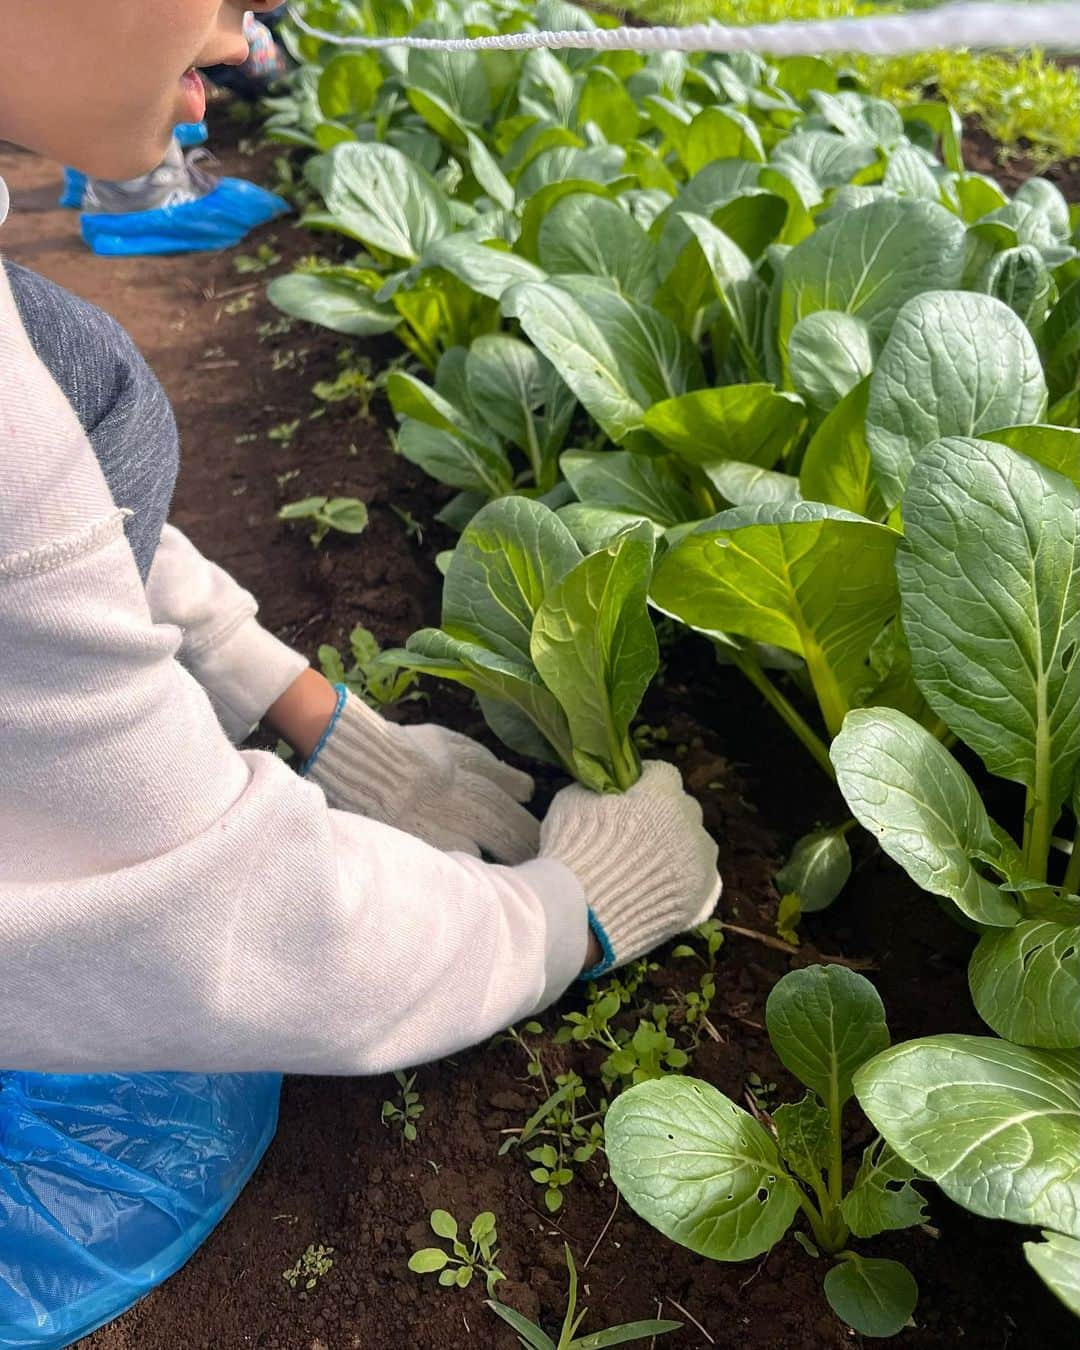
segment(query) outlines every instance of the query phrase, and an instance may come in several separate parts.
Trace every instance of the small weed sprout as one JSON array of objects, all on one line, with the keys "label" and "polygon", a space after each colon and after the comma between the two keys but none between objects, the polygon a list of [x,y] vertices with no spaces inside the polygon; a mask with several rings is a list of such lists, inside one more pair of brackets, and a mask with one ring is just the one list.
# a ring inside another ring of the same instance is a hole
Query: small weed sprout
[{"label": "small weed sprout", "polygon": [[544,1187],[544,1203],[549,1213],[556,1213],[562,1206],[564,1189],[574,1179],[574,1166],[586,1163],[603,1150],[603,1116],[607,1108],[607,1099],[601,1100],[599,1109],[593,1110],[588,1100],[584,1081],[574,1072],[561,1073],[549,1080],[539,1056],[526,1042],[524,1034],[535,1035],[543,1031],[539,1023],[529,1022],[519,1031],[513,1027],[509,1034],[527,1057],[527,1075],[538,1080],[545,1099],[519,1130],[513,1131],[498,1150],[501,1157],[511,1149],[533,1142],[535,1146],[525,1151],[533,1181]]},{"label": "small weed sprout", "polygon": [[301,419],[297,418],[277,424],[268,430],[267,435],[270,440],[288,446],[292,443],[301,425]]},{"label": "small weed sprout", "polygon": [[280,509],[276,517],[281,520],[312,520],[315,527],[310,537],[311,544],[317,549],[331,530],[352,535],[361,534],[368,524],[368,514],[366,505],[358,499],[345,497],[330,498],[317,496],[290,503]]},{"label": "small weed sprout", "polygon": [[314,1290],[321,1279],[328,1274],[334,1263],[332,1258],[335,1249],[321,1244],[311,1244],[297,1261],[294,1266],[282,1273],[282,1278],[290,1289],[300,1291],[301,1297]]},{"label": "small weed sprout", "polygon": [[719,953],[725,941],[722,922],[713,918],[693,930],[693,936],[705,944],[705,954],[690,944],[681,944],[672,951],[673,957],[701,960],[708,970],[714,971]]},{"label": "small weed sprout", "polygon": [[374,636],[363,625],[356,625],[350,634],[351,666],[347,668],[340,652],[330,644],[322,644],[318,649],[318,657],[323,674],[331,683],[343,684],[355,695],[376,709],[424,697],[415,687],[419,677],[415,672],[403,669],[385,659]]},{"label": "small weed sprout", "polygon": [[313,387],[313,395],[325,403],[356,402],[356,416],[363,420],[370,420],[372,403],[377,396],[385,391],[390,376],[404,365],[406,358],[400,356],[381,364],[376,370],[370,357],[356,352],[354,348],[346,348],[338,353],[339,372],[334,379],[317,381]]},{"label": "small weed sprout", "polygon": [[567,1304],[558,1342],[553,1342],[538,1324],[530,1322],[514,1309],[493,1299],[488,1300],[487,1306],[517,1333],[520,1344],[527,1350],[598,1350],[602,1347],[619,1345],[656,1337],[678,1329],[683,1325],[679,1321],[651,1320],[625,1324],[579,1338],[576,1333],[586,1317],[588,1309],[577,1310],[578,1277],[570,1246],[563,1244],[569,1276]]},{"label": "small weed sprout", "polygon": [[253,254],[237,254],[232,259],[234,268],[238,274],[244,275],[261,273],[280,262],[282,256],[268,243],[261,243]]},{"label": "small weed sprout", "polygon": [[402,1071],[395,1071],[394,1076],[400,1090],[400,1103],[390,1099],[383,1101],[381,1115],[383,1126],[388,1127],[393,1124],[399,1127],[404,1142],[414,1142],[417,1138],[417,1122],[425,1109],[414,1086],[416,1078],[415,1073],[407,1077]]},{"label": "small weed sprout", "polygon": [[431,1213],[429,1222],[434,1234],[451,1244],[451,1252],[442,1247],[422,1248],[413,1253],[408,1262],[409,1271],[420,1274],[438,1273],[440,1286],[467,1289],[476,1274],[484,1276],[488,1296],[493,1296],[494,1286],[506,1277],[496,1264],[498,1258],[496,1220],[493,1213],[486,1211],[477,1215],[469,1229],[469,1246],[460,1238],[457,1222],[449,1212],[437,1208]]}]

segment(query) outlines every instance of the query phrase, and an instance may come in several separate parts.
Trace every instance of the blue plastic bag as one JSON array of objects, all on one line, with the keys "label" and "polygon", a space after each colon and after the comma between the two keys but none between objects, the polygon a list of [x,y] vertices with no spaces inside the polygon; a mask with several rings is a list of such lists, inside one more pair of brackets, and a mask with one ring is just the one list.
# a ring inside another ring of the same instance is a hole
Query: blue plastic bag
[{"label": "blue plastic bag", "polygon": [[63,184],[61,194],[58,200],[58,205],[65,208],[81,209],[83,198],[87,183],[87,176],[81,172],[66,166],[63,171]]},{"label": "blue plastic bag", "polygon": [[0,1075],[0,1346],[5,1350],[59,1350],[119,1315],[175,1271],[194,1253],[227,1211],[254,1171],[275,1131],[281,1079],[277,1074],[232,1074],[46,1075],[16,1072]]},{"label": "blue plastic bag", "polygon": [[220,180],[214,189],[199,199],[172,206],[122,213],[83,213],[81,217],[82,238],[95,253],[114,256],[170,254],[221,249],[237,245],[251,229],[289,211],[290,207],[282,198],[246,180],[225,177]]}]

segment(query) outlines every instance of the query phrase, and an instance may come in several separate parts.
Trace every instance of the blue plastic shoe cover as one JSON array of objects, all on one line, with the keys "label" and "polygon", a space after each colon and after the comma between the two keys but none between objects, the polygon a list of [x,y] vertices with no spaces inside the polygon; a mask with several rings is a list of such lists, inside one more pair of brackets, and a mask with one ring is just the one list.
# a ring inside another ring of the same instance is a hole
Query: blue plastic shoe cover
[{"label": "blue plastic shoe cover", "polygon": [[58,203],[61,207],[79,209],[81,208],[87,181],[86,175],[79,171],[71,168],[65,167],[63,171],[63,188]]},{"label": "blue plastic shoe cover", "polygon": [[281,1078],[275,1074],[40,1075],[15,1072],[0,1076],[0,1346],[5,1350],[61,1350],[120,1314],[174,1272],[194,1253],[227,1211],[254,1171],[275,1131]]},{"label": "blue plastic shoe cover", "polygon": [[282,198],[243,179],[222,178],[214,189],[199,199],[176,205],[126,213],[83,213],[81,219],[82,237],[94,252],[112,256],[180,253],[227,248],[239,243],[251,229],[291,210]]},{"label": "blue plastic shoe cover", "polygon": [[195,123],[185,123],[177,124],[174,129],[174,134],[180,145],[186,149],[204,144],[208,138],[208,132],[205,120]]}]

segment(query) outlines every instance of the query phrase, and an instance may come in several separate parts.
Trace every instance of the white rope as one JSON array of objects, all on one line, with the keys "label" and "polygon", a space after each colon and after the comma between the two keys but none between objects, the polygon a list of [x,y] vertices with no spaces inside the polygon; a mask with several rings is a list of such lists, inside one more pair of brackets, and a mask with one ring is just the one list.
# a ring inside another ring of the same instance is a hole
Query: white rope
[{"label": "white rope", "polygon": [[725,52],[752,51],[778,57],[820,54],[830,52],[884,56],[946,48],[1080,50],[1080,2],[1058,3],[948,3],[937,8],[906,13],[740,26],[701,24],[683,27],[629,27],[519,32],[471,38],[439,38],[411,35],[387,37],[347,36],[331,33],[308,24],[290,3],[289,16],[302,32],[338,46],[373,49],[400,47],[453,51],[575,49],[654,51],[660,50]]}]

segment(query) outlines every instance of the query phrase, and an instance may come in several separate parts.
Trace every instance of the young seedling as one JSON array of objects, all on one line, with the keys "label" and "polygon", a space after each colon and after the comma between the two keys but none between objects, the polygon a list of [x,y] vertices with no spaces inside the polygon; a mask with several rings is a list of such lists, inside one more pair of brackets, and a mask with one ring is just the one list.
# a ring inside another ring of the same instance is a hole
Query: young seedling
[{"label": "young seedling", "polygon": [[588,1309],[577,1310],[578,1275],[570,1246],[563,1244],[569,1277],[567,1304],[558,1342],[551,1339],[538,1324],[531,1322],[515,1310],[491,1298],[487,1305],[517,1333],[520,1345],[527,1350],[600,1350],[604,1348],[657,1337],[681,1328],[682,1322],[656,1319],[624,1324],[580,1337],[576,1334],[587,1315]]},{"label": "young seedling", "polygon": [[[527,1044],[522,1033],[511,1027],[510,1036],[528,1057],[527,1074],[538,1079],[545,1095],[544,1100],[519,1130],[509,1134],[499,1149],[499,1157],[512,1149],[534,1141],[535,1145],[524,1153],[531,1165],[530,1177],[544,1188],[544,1202],[549,1213],[556,1213],[562,1206],[564,1189],[573,1180],[575,1164],[584,1164],[603,1148],[603,1115],[607,1108],[607,1099],[602,1099],[598,1110],[593,1110],[588,1100],[584,1081],[573,1071],[557,1074],[550,1083],[538,1053]],[[522,1031],[535,1035],[543,1031],[539,1023],[526,1023]]]},{"label": "young seedling", "polygon": [[268,243],[261,243],[253,254],[238,254],[233,256],[233,266],[238,274],[252,274],[264,272],[281,261],[281,255]]},{"label": "young seedling", "polygon": [[810,1232],[797,1235],[811,1256],[832,1260],[824,1281],[825,1296],[838,1316],[862,1336],[893,1336],[907,1324],[917,1301],[917,1285],[907,1268],[893,1260],[866,1257],[851,1246],[852,1240],[921,1224],[924,1199],[911,1183],[919,1174],[879,1138],[866,1149],[853,1184],[845,1190],[843,1172],[843,1110],[854,1094],[853,1075],[890,1044],[881,1000],[867,979],[841,966],[814,966],[790,973],[776,984],[766,1005],[766,1024],[773,1048],[785,1066],[809,1089],[803,1100],[775,1107],[770,1120],[759,1103],[760,1121],[710,1085],[695,1079],[669,1076],[632,1087],[615,1100],[606,1117],[607,1150],[613,1181],[632,1208],[666,1235],[697,1252],[717,1260],[742,1261],[762,1255],[779,1242],[801,1212]]},{"label": "young seedling", "polygon": [[469,1245],[460,1239],[457,1222],[449,1212],[437,1208],[430,1215],[430,1224],[434,1233],[452,1245],[450,1253],[440,1246],[418,1249],[409,1259],[408,1266],[411,1271],[420,1274],[438,1273],[440,1286],[467,1289],[476,1274],[484,1277],[488,1294],[492,1297],[496,1283],[506,1278],[496,1264],[498,1258],[496,1220],[492,1212],[483,1212],[477,1215],[469,1229]]},{"label": "young seedling", "polygon": [[394,1076],[400,1090],[400,1103],[390,1100],[385,1100],[382,1105],[381,1114],[382,1123],[387,1127],[393,1124],[399,1127],[404,1142],[414,1142],[417,1138],[417,1122],[425,1109],[420,1099],[420,1095],[414,1088],[416,1077],[415,1073],[407,1077],[402,1071],[395,1071]]},{"label": "young seedling", "polygon": [[268,438],[272,441],[281,443],[287,446],[291,444],[301,426],[301,419],[297,418],[280,423],[269,429],[267,433]]},{"label": "young seedling", "polygon": [[351,666],[347,668],[339,651],[329,644],[319,645],[318,656],[322,672],[331,683],[343,684],[353,693],[375,708],[385,707],[404,701],[423,698],[423,694],[414,688],[418,680],[416,672],[399,667],[388,660],[370,631],[361,625],[356,625],[350,633]]},{"label": "young seedling", "polygon": [[331,530],[346,534],[355,535],[362,533],[368,523],[368,512],[365,504],[357,499],[345,497],[330,498],[317,496],[287,504],[278,511],[278,520],[312,520],[315,527],[310,537],[312,545],[317,549]]},{"label": "young seedling", "polygon": [[333,1258],[334,1248],[318,1244],[311,1244],[297,1261],[294,1266],[282,1273],[283,1281],[293,1290],[299,1290],[301,1297],[314,1290],[320,1280],[328,1274],[334,1263]]}]

